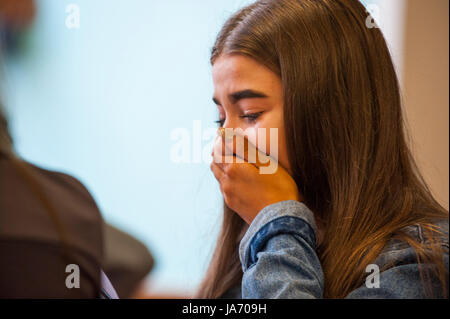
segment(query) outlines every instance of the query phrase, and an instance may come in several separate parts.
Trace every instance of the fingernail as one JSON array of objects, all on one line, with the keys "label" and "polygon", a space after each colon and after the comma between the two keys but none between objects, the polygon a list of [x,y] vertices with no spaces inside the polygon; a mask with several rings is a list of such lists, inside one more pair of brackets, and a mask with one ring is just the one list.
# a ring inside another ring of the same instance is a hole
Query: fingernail
[{"label": "fingernail", "polygon": [[217,134],[222,137],[226,136],[225,135],[225,128],[223,127],[219,127],[217,131]]}]

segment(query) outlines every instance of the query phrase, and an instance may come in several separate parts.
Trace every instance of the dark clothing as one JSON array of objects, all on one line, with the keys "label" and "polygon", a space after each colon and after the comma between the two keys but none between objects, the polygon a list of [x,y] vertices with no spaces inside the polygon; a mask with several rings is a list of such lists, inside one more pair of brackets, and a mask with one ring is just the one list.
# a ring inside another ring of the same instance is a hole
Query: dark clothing
[{"label": "dark clothing", "polygon": [[104,260],[103,269],[113,285],[120,298],[130,298],[154,266],[154,260],[152,254],[144,244],[132,236],[109,224],[105,224],[104,231]]},{"label": "dark clothing", "polygon": [[[101,279],[101,263],[103,256],[103,221],[99,211],[91,195],[79,181],[65,174],[52,172],[22,162],[16,163],[0,155],[0,298],[95,298],[100,295]],[[78,265],[80,275],[80,288],[68,288],[66,280],[71,273],[65,269],[70,264]]]}]

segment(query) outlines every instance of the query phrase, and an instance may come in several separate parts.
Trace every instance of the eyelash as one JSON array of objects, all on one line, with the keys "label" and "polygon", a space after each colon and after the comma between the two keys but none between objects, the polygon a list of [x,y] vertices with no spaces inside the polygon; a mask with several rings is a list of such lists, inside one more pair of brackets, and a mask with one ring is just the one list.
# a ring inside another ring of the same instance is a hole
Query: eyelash
[{"label": "eyelash", "polygon": [[[240,116],[240,118],[244,118],[248,119],[249,122],[252,123],[261,116],[263,112],[256,112],[258,113],[254,113]],[[215,123],[221,126],[223,126],[225,119],[220,119],[216,121],[215,122]]]}]

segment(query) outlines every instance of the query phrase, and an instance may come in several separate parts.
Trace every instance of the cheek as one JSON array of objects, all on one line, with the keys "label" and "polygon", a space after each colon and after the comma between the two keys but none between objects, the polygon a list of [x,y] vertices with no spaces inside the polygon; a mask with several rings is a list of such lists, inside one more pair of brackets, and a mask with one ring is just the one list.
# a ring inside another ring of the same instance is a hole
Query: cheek
[{"label": "cheek", "polygon": [[[276,132],[270,132],[270,128],[266,130],[266,153],[274,158],[276,158],[281,166],[289,171],[290,167],[287,154],[286,139],[284,129],[283,127],[278,127]],[[276,133],[272,137],[271,134]]]},{"label": "cheek", "polygon": [[284,128],[278,128],[277,135],[272,137],[272,141],[276,142],[271,144],[270,128],[269,126],[268,128],[264,128],[266,132],[264,140],[264,135],[258,135],[257,129],[252,130],[253,134],[248,134],[248,138],[250,142],[254,145],[262,152],[278,160],[278,163],[291,174],[291,169],[288,158]]},{"label": "cheek", "polygon": [[[265,153],[277,159],[280,165],[284,168],[290,172],[290,167],[288,159],[286,143],[286,139],[282,114],[276,114],[279,116],[270,116],[269,120],[261,121],[255,128],[255,132],[250,138],[250,134],[248,139],[262,151],[264,147],[264,139],[265,141]],[[271,136],[270,132],[270,128],[277,128],[277,136]],[[263,135],[258,135],[257,129],[261,129],[261,128],[265,130],[265,140]],[[276,143],[271,143],[271,140],[275,142]],[[257,142],[261,141],[261,143]]]}]

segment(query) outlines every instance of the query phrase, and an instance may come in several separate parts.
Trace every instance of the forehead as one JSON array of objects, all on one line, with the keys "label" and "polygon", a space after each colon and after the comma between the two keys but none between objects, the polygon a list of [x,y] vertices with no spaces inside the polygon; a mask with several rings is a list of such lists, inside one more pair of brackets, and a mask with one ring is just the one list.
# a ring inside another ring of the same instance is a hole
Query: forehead
[{"label": "forehead", "polygon": [[252,89],[266,92],[275,90],[280,87],[281,82],[278,76],[269,69],[255,60],[243,55],[234,54],[232,55],[225,55],[218,58],[215,62],[212,69],[212,73],[215,90],[218,93],[225,91],[229,92],[248,89]]}]

